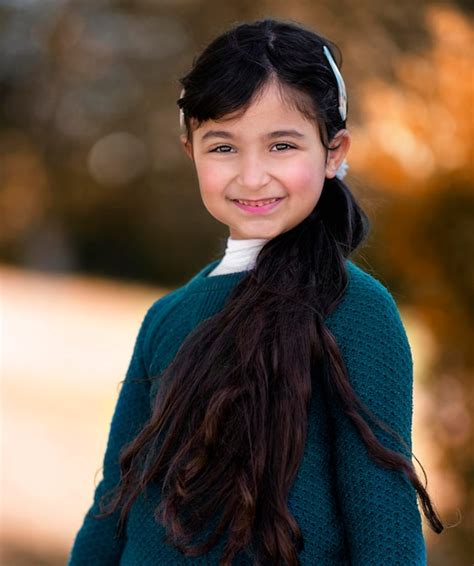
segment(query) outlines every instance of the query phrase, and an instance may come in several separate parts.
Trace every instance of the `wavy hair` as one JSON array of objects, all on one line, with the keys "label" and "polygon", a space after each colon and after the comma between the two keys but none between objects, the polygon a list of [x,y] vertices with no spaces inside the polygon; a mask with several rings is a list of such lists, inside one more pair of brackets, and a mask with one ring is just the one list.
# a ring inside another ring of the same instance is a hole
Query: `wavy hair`
[{"label": "wavy hair", "polygon": [[[349,281],[344,260],[366,240],[371,222],[345,183],[336,177],[326,179],[316,207],[300,224],[266,242],[258,254],[255,265],[233,289],[222,310],[197,326],[185,339],[170,365],[159,375],[160,393],[155,398],[151,417],[133,441],[124,447],[120,457],[121,479],[112,499],[101,507],[103,517],[121,506],[119,531],[135,498],[153,481],[162,481],[162,498],[154,516],[169,528],[168,539],[185,555],[192,556],[208,552],[226,530],[229,535],[219,564],[230,565],[237,552],[252,544],[257,563],[299,565],[298,554],[302,547],[302,531],[286,505],[304,450],[312,380],[319,378],[323,391],[338,401],[366,444],[371,456],[379,465],[404,472],[418,492],[424,513],[437,534],[444,529],[410,460],[384,446],[375,437],[359,411],[369,412],[352,389],[338,345],[323,321],[338,305]],[[294,22],[266,19],[236,25],[212,41],[193,63],[191,71],[179,80],[186,93],[176,102],[183,111],[188,139],[192,137],[193,126],[245,111],[270,80],[277,82],[286,101],[318,124],[322,143],[327,150],[334,135],[345,125],[338,112],[337,82],[321,48],[326,44],[340,67],[342,63],[340,51],[330,40]],[[215,515],[216,508],[223,511],[205,542],[192,546],[189,542]],[[390,427],[371,415],[385,431]],[[395,431],[391,431],[405,447],[405,442]]]}]

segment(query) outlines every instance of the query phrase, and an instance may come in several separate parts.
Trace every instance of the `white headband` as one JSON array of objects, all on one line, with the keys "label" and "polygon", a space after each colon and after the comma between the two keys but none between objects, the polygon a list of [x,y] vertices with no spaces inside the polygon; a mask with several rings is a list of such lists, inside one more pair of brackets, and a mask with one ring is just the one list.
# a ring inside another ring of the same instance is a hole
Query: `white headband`
[{"label": "white headband", "polygon": [[347,116],[347,96],[345,84],[342,76],[329,50],[325,44],[323,47],[323,51],[330,64],[336,78],[337,83],[338,87],[338,98],[339,104],[338,109],[342,120],[345,121]]}]

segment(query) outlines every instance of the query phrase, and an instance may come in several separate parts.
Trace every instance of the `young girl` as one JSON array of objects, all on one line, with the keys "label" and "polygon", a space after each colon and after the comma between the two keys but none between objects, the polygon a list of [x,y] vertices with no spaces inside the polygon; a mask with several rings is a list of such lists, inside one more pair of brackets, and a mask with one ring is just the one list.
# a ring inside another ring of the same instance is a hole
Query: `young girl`
[{"label": "young girl", "polygon": [[203,267],[188,283],[154,302],[144,317],[113,417],[103,465],[103,475],[69,556],[69,566],[115,565],[130,566],[203,564],[218,565],[293,565],[411,566],[427,564],[417,494],[432,529],[439,534],[444,528],[411,462],[413,364],[410,346],[395,302],[387,288],[348,258],[362,244],[369,230],[368,218],[343,180],[351,137],[346,127],[347,102],[344,82],[334,58],[337,47],[327,39],[296,23],[266,19],[234,26],[209,44],[180,83],[183,88],[180,100],[183,148],[195,166],[204,207],[230,230],[224,255]]}]

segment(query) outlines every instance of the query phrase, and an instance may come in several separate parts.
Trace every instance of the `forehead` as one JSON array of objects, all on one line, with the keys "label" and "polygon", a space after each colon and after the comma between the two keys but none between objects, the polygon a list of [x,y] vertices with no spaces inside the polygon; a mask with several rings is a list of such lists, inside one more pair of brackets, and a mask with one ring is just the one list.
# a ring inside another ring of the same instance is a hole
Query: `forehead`
[{"label": "forehead", "polygon": [[314,123],[307,118],[298,108],[290,94],[282,90],[272,83],[259,92],[244,112],[238,111],[227,115],[217,120],[208,120],[195,130],[196,136],[199,140],[204,141],[217,137],[231,139],[257,136],[267,139],[284,135],[299,139],[304,138],[316,133]]}]

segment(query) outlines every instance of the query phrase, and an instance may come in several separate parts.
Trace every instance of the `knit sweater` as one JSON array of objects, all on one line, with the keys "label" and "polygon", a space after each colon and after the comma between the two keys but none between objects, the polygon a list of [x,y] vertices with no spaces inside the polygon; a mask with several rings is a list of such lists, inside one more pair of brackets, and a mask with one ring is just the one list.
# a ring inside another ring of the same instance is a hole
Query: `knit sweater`
[{"label": "knit sweater", "polygon": [[[310,402],[307,437],[303,457],[290,493],[288,504],[303,533],[304,547],[299,556],[301,566],[426,566],[426,549],[415,489],[402,472],[382,468],[373,461],[352,422],[336,404],[328,409],[315,390]],[[125,537],[114,538],[119,511],[100,521],[90,516],[98,511],[99,497],[119,480],[119,453],[122,446],[134,438],[149,417],[156,389],[141,378],[158,375],[169,365],[183,340],[200,322],[222,309],[230,292],[247,271],[208,276],[221,261],[215,260],[205,266],[185,284],[153,302],[147,310],[137,334],[131,358],[113,414],[103,464],[103,476],[95,489],[92,503],[75,538],[69,557],[68,566],[143,566],[218,565],[225,538],[205,556],[186,558],[163,540],[166,529],[152,517],[159,500],[159,493],[154,485],[134,502],[126,521]],[[375,415],[399,433],[412,449],[413,364],[410,346],[394,297],[379,280],[348,259],[346,263],[349,282],[341,301],[324,322],[337,341],[352,385],[357,395]],[[390,435],[369,421],[374,434],[385,446],[410,457],[409,453]],[[233,560],[233,565],[252,565],[250,559],[242,552]]]}]

